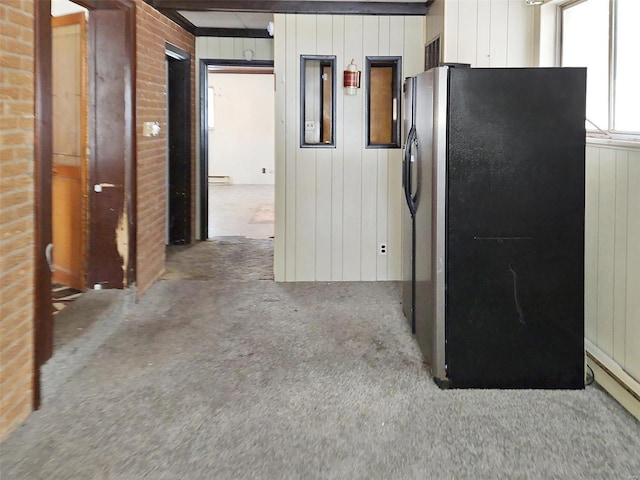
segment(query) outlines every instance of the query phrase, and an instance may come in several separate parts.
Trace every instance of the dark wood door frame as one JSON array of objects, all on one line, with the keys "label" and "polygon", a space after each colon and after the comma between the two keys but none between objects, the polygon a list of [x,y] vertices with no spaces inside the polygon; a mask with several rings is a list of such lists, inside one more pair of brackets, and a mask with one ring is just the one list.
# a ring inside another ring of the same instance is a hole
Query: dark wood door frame
[{"label": "dark wood door frame", "polygon": [[53,332],[51,271],[47,259],[47,252],[52,241],[52,164],[53,142],[52,119],[52,45],[51,0],[42,0],[35,3],[35,38],[35,109],[34,178],[35,202],[34,303],[34,346],[33,409],[39,408],[41,402],[40,387],[40,367],[51,357],[53,348]]},{"label": "dark wood door frame", "polygon": [[200,133],[199,149],[200,153],[200,179],[199,183],[200,191],[199,199],[200,207],[199,211],[200,221],[200,240],[208,240],[208,234],[208,151],[209,147],[207,122],[208,116],[208,104],[207,100],[208,90],[208,73],[211,66],[220,72],[235,73],[273,73],[274,62],[270,60],[255,60],[251,61],[222,59],[201,59],[199,75]]},{"label": "dark wood door frame", "polygon": [[[40,380],[40,368],[53,354],[53,321],[51,307],[51,276],[46,253],[52,239],[52,56],[51,0],[38,0],[35,4],[34,40],[35,46],[35,145],[34,158],[35,162],[34,185],[35,194],[34,311],[34,345],[33,408],[38,409],[41,403]],[[128,224],[127,239],[127,259],[126,270],[122,275],[127,285],[135,282],[136,235],[135,102],[135,0],[73,0],[78,4],[92,10],[94,14],[115,9],[122,11],[124,15],[120,33],[124,39],[124,119],[124,193]],[[96,106],[114,100],[91,95],[94,91],[90,95],[90,119],[95,123],[90,128],[90,158],[95,154],[94,145],[97,137],[107,135],[95,121]],[[89,63],[95,65],[100,60],[94,46],[90,46]],[[90,182],[95,183],[92,179],[95,174],[90,168]],[[96,27],[89,22],[89,33]]]},{"label": "dark wood door frame", "polygon": [[191,124],[191,57],[189,53],[167,42],[165,50],[167,61],[167,94],[168,156],[169,198],[167,199],[169,207],[169,245],[188,244],[192,242],[192,191]]}]

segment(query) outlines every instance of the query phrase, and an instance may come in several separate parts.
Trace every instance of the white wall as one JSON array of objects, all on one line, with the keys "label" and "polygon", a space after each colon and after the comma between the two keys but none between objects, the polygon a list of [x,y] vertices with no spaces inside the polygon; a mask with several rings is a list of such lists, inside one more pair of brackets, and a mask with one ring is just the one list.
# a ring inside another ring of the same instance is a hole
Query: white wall
[{"label": "white wall", "polygon": [[209,176],[229,176],[231,184],[274,184],[274,76],[270,74],[235,74],[209,73],[209,87],[213,92],[213,108],[215,127],[209,129]]},{"label": "white wall", "polygon": [[592,343],[617,363],[630,375],[640,382],[640,144],[636,148],[589,145],[586,150],[585,275],[585,335]]},{"label": "white wall", "polygon": [[[402,56],[403,77],[418,74],[424,67],[424,17],[311,15],[279,15],[275,16],[276,122],[276,193],[275,278],[280,281],[331,280],[401,280],[401,149],[365,149],[365,92],[363,87],[356,96],[345,96],[340,83],[342,72],[353,58],[361,70],[365,64],[365,56]],[[299,85],[300,54],[337,55],[338,83],[336,102],[336,148],[299,148],[300,110]],[[388,256],[377,255],[380,242],[388,245]]]},{"label": "white wall", "polygon": [[476,67],[517,67],[534,66],[534,22],[537,11],[536,7],[527,6],[524,0],[445,0],[444,5],[443,61],[448,62],[468,63]]}]

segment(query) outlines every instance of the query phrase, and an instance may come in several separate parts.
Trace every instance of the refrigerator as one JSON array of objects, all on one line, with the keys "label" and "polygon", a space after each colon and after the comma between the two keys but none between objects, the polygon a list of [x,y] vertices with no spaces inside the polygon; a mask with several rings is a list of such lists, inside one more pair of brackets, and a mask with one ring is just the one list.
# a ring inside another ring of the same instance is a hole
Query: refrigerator
[{"label": "refrigerator", "polygon": [[584,269],[585,123],[586,70],[581,68],[472,68],[441,66],[407,80],[405,98],[405,147],[402,172],[405,202],[403,218],[403,308],[434,379],[443,388],[535,388],[584,389]]}]

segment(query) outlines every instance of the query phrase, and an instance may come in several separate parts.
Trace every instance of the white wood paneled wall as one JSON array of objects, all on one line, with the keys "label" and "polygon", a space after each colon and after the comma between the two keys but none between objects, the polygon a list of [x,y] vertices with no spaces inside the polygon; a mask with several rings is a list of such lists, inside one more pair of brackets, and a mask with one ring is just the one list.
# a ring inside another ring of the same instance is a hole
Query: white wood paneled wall
[{"label": "white wood paneled wall", "polygon": [[[276,14],[275,20],[276,118],[276,214],[275,237],[275,279],[284,281],[401,280],[401,149],[365,149],[365,83],[355,96],[344,95],[341,84],[342,72],[352,59],[363,70],[366,56],[402,56],[403,77],[415,75],[424,68],[424,17],[309,15],[288,15]],[[300,148],[300,87],[300,58],[302,54],[337,55],[336,128],[336,148]],[[388,255],[378,255],[379,243],[387,243]]]},{"label": "white wood paneled wall", "polygon": [[629,149],[601,146],[588,145],[586,151],[585,273],[585,336],[634,378],[640,382],[640,149]]},{"label": "white wood paneled wall", "polygon": [[445,0],[436,0],[430,5],[428,14],[426,17],[426,31],[425,35],[426,41],[425,43],[428,44],[439,36],[441,37],[441,47],[443,40],[444,26]]},{"label": "white wood paneled wall", "polygon": [[220,37],[196,37],[196,56],[198,59],[244,59],[244,50],[249,49],[254,50],[254,60],[273,60],[273,47],[274,41],[270,38],[242,38]]},{"label": "white wood paneled wall", "polygon": [[448,62],[468,63],[475,67],[519,67],[534,66],[534,26],[535,8],[526,5],[525,0],[445,0],[444,5],[444,20],[443,61]]}]

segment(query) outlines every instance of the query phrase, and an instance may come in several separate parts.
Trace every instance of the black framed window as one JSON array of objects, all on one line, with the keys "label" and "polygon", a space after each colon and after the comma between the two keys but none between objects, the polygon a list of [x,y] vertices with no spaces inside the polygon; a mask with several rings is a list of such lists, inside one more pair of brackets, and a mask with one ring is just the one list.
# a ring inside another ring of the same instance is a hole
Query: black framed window
[{"label": "black framed window", "polygon": [[300,104],[300,146],[318,148],[326,147],[335,148],[335,120],[336,56],[301,55],[300,88],[301,99]]},{"label": "black framed window", "polygon": [[366,119],[366,148],[401,148],[400,132],[401,126],[400,118],[402,78],[402,57],[378,56],[367,56],[365,68],[367,98],[366,103],[367,108]]}]

